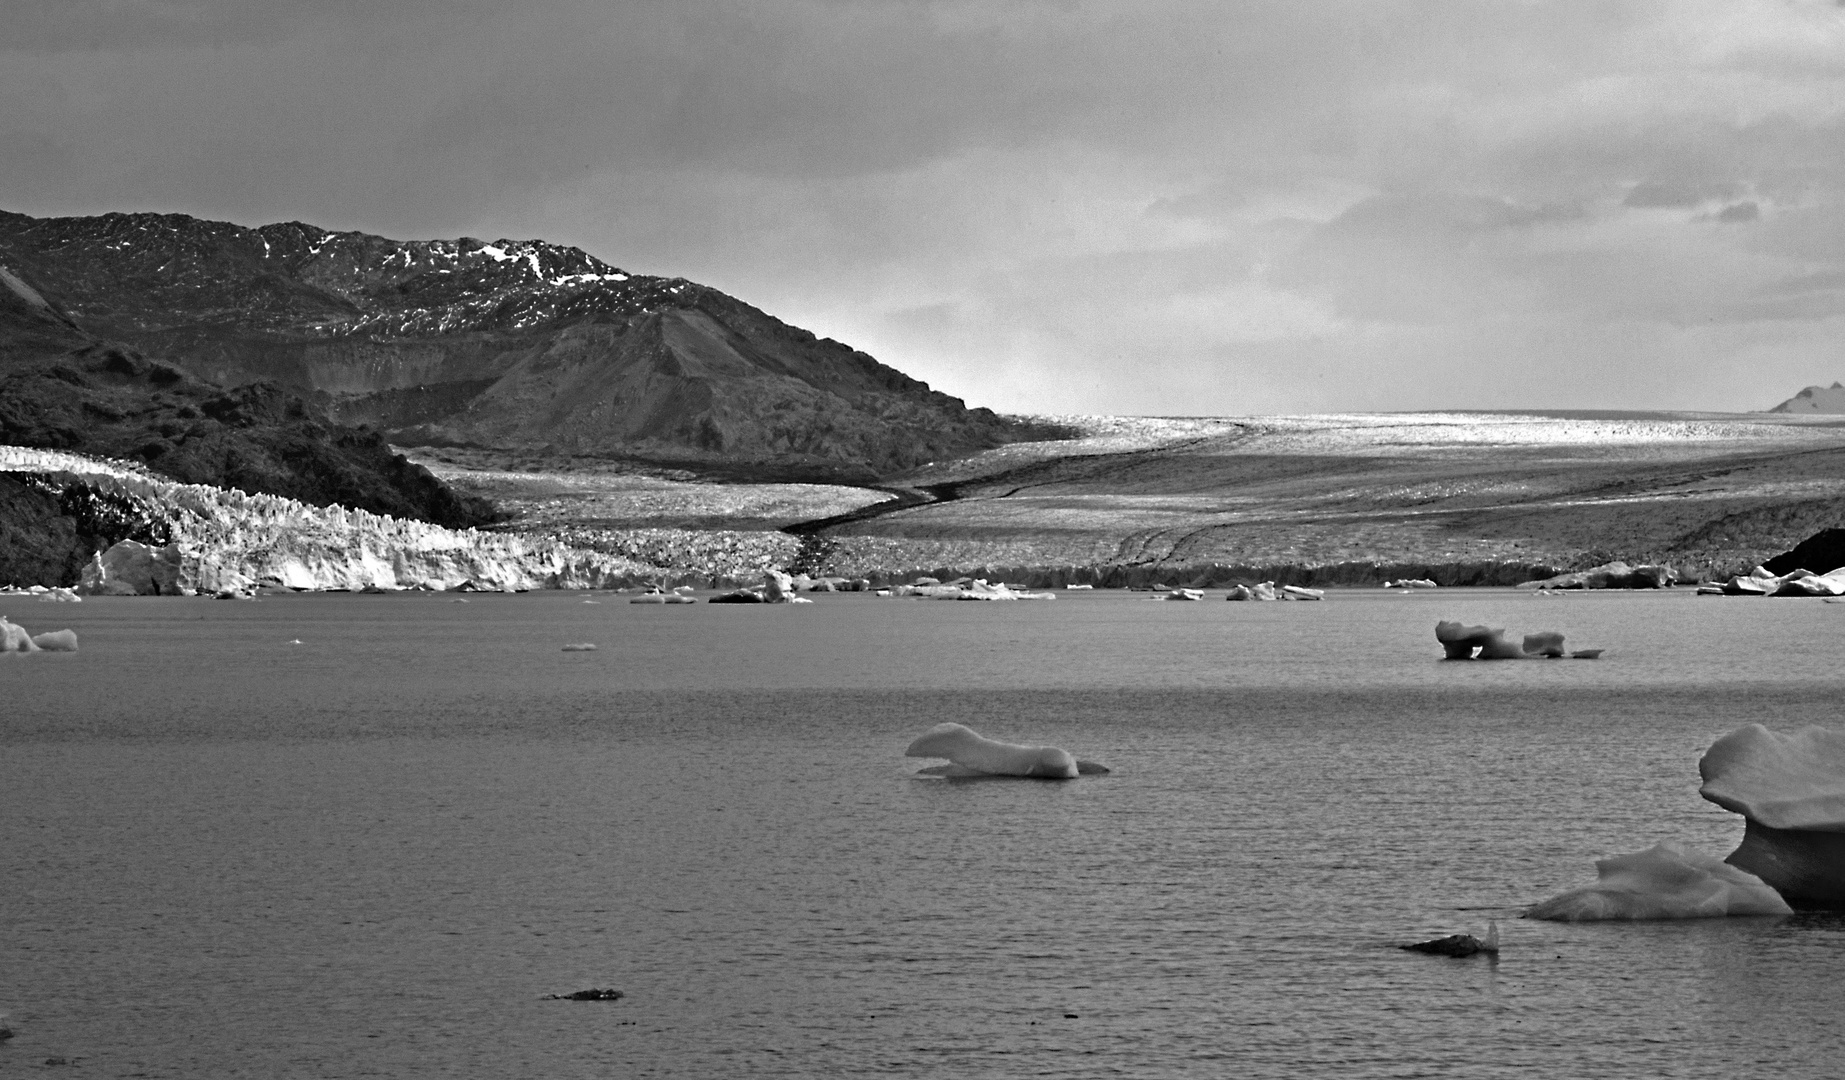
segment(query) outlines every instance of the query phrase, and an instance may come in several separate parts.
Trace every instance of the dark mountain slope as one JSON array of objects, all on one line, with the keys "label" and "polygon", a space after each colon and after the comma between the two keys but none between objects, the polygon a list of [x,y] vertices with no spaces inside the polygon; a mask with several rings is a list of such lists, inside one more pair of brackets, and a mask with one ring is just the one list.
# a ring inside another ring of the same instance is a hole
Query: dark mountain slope
[{"label": "dark mountain slope", "polygon": [[340,504],[457,527],[488,523],[495,517],[490,504],[455,494],[426,471],[393,453],[380,434],[331,424],[299,396],[265,383],[224,390],[125,345],[92,337],[64,311],[53,292],[9,269],[0,272],[0,443],[138,461],[177,480],[277,494],[318,505]]},{"label": "dark mountain slope", "polygon": [[1024,438],[1054,437],[964,404],[837,342],[816,337],[715,290],[679,279],[631,275],[577,250],[539,242],[399,241],[288,222],[251,229],[176,215],[122,215],[42,220],[0,213],[0,262],[10,263],[61,299],[79,322],[226,386],[264,379],[312,396],[339,422],[377,424],[394,442],[637,457],[723,469],[864,479]]}]

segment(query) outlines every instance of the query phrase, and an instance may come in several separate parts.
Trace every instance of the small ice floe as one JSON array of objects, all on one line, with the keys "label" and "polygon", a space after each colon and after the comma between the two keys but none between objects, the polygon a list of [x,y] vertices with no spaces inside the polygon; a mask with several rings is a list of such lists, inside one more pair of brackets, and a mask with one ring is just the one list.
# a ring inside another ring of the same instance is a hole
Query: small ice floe
[{"label": "small ice floe", "polygon": [[959,723],[948,722],[937,725],[911,743],[905,750],[906,757],[945,758],[952,764],[920,770],[923,774],[952,777],[1001,776],[1054,779],[1068,779],[1083,775],[1106,774],[1110,769],[1096,763],[1079,761],[1063,749],[1045,746],[1012,744],[986,738]]},{"label": "small ice floe", "polygon": [[302,639],[296,638],[298,639],[292,639],[288,644],[295,645],[302,645],[303,643]]},{"label": "small ice floe", "polygon": [[25,628],[0,617],[0,653],[9,652],[31,653],[40,652],[78,652],[77,635],[69,629],[45,632],[35,636],[29,635]]},{"label": "small ice floe", "polygon": [[1573,890],[1539,903],[1525,912],[1524,918],[1557,921],[1646,920],[1683,919],[1751,915],[1791,915],[1792,909],[1777,891],[1755,875],[1709,855],[1663,841],[1648,850],[1596,860],[1597,884]]},{"label": "small ice floe", "polygon": [[1063,587],[1068,591],[1081,591],[1094,589],[1094,585],[1090,584],[1067,584]]},{"label": "small ice floe", "polygon": [[1398,946],[1400,949],[1457,958],[1462,958],[1482,953],[1496,956],[1499,951],[1499,935],[1496,921],[1490,919],[1488,929],[1484,940],[1468,934],[1456,934],[1437,939]]},{"label": "small ice floe", "polygon": [[1564,636],[1558,632],[1539,632],[1524,636],[1521,644],[1505,640],[1506,630],[1482,625],[1466,626],[1457,621],[1443,620],[1437,623],[1435,634],[1447,660],[1477,659],[1492,660],[1536,658],[1559,658],[1596,659],[1605,651],[1601,649],[1565,651]]},{"label": "small ice floe", "polygon": [[1201,601],[1204,597],[1204,590],[1179,587],[1170,590],[1162,595],[1152,598],[1157,600],[1174,601]]},{"label": "small ice floe", "polygon": [[1429,579],[1406,579],[1386,580],[1381,587],[1388,589],[1393,588],[1409,590],[1438,588],[1438,584],[1434,581]]},{"label": "small ice floe", "polygon": [[571,643],[563,645],[561,651],[566,652],[590,652],[597,651],[597,645],[593,643]]}]

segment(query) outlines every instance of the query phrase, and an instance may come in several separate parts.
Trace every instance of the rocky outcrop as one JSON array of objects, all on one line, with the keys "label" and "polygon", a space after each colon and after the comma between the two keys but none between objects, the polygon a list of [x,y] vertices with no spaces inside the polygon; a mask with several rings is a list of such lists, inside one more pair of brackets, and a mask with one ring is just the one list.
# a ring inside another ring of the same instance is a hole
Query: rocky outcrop
[{"label": "rocky outcrop", "polygon": [[491,504],[454,493],[423,468],[395,454],[379,433],[330,423],[301,397],[264,382],[225,390],[135,348],[81,331],[60,312],[36,309],[7,288],[0,287],[0,444],[34,447],[137,462],[174,480],[277,494],[317,505],[341,504],[458,528],[488,523],[496,517]]},{"label": "rocky outcrop", "polygon": [[1765,571],[1776,576],[1786,575],[1798,570],[1804,570],[1823,575],[1845,566],[1845,528],[1829,528],[1813,534],[1790,550],[1765,561],[1761,566]]},{"label": "rocky outcrop", "polygon": [[1791,733],[1778,733],[1752,723],[1717,740],[1700,760],[1701,796],[1745,818],[1745,839],[1726,861],[1763,879],[1796,908],[1845,909],[1845,732],[1814,726]]},{"label": "rocky outcrop", "polygon": [[576,249],[533,240],[397,240],[291,222],[251,228],[176,215],[126,214],[44,220],[0,212],[0,259],[84,327],[223,387],[265,382],[308,398],[338,423],[371,425],[399,445],[459,444],[561,453],[637,456],[711,466],[749,467],[785,478],[865,479],[1027,438],[1059,437],[1063,431],[1023,424],[965,404],[836,341],[816,337],[720,292],[687,280],[629,273]]},{"label": "rocky outcrop", "polygon": [[1835,381],[1830,387],[1810,386],[1804,388],[1793,397],[1782,402],[1766,411],[1777,413],[1845,414],[1845,385]]}]

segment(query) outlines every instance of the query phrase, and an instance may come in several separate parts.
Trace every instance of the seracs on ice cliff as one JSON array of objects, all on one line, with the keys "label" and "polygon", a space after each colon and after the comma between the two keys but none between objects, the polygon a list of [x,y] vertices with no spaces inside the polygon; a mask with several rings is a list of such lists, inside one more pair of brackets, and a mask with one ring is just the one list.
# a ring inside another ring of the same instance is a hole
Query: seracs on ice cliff
[{"label": "seracs on ice cliff", "polygon": [[157,547],[126,539],[96,556],[83,573],[79,591],[95,594],[193,594],[239,593],[266,582],[304,590],[450,589],[463,585],[501,591],[558,588],[612,588],[655,578],[659,571],[635,561],[575,548],[542,538],[451,529],[338,506],[316,507],[280,497],[164,480],[129,466],[50,451],[0,446],[0,471],[32,472],[80,481],[143,505],[149,515],[164,519],[171,542]]}]

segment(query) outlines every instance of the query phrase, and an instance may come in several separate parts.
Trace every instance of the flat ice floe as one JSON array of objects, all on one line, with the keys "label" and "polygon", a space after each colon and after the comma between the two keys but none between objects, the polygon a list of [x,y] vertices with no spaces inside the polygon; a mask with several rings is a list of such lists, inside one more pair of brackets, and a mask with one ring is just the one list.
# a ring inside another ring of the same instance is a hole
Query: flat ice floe
[{"label": "flat ice floe", "polygon": [[1007,776],[1055,779],[1071,779],[1083,773],[1108,772],[1105,767],[1085,762],[1080,763],[1067,751],[1056,747],[1013,744],[985,738],[960,723],[947,722],[937,725],[911,743],[905,750],[905,757],[947,758],[952,765],[924,770],[938,776]]},{"label": "flat ice floe", "polygon": [[1643,851],[1597,860],[1598,881],[1595,885],[1573,890],[1535,905],[1524,914],[1526,918],[1559,921],[1650,920],[1791,914],[1792,909],[1779,893],[1760,878],[1719,859],[1668,841]]}]

